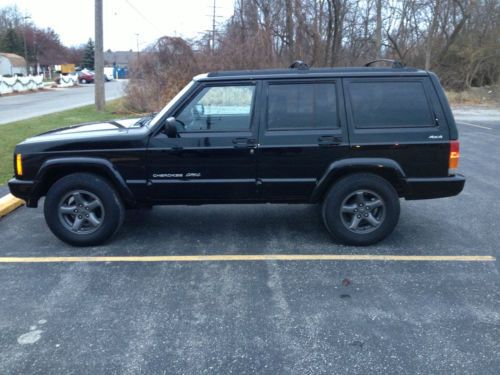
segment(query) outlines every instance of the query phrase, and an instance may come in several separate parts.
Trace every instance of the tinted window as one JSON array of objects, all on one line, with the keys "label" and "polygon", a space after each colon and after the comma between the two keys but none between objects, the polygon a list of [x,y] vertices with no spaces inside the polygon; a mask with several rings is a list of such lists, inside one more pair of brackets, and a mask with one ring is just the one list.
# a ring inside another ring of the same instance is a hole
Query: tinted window
[{"label": "tinted window", "polygon": [[329,128],[338,127],[336,97],[335,84],[331,83],[326,83],[304,84],[270,84],[268,92],[268,128],[273,129],[296,129]]},{"label": "tinted window", "polygon": [[425,94],[423,86],[421,82],[350,82],[349,89],[355,126],[359,128],[413,127],[428,126],[434,126],[432,119],[431,112]]},{"label": "tinted window", "polygon": [[247,86],[222,86],[206,87],[199,92],[195,97],[176,117],[182,125],[181,131],[242,131],[250,129],[251,112],[255,86]]}]

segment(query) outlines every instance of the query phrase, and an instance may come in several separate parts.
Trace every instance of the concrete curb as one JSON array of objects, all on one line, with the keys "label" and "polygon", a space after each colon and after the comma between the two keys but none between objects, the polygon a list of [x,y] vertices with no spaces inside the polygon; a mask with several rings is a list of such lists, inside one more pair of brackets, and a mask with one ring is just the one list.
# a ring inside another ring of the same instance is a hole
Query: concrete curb
[{"label": "concrete curb", "polygon": [[8,214],[24,204],[24,201],[15,197],[11,194],[8,194],[0,198],[0,217],[2,217]]}]

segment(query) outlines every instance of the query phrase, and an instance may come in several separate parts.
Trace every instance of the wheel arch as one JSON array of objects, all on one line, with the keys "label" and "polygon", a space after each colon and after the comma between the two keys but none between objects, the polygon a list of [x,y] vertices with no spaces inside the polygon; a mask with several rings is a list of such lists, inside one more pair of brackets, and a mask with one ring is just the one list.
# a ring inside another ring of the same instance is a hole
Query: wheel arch
[{"label": "wheel arch", "polygon": [[404,195],[406,177],[404,172],[400,165],[395,161],[391,159],[381,158],[351,158],[339,160],[334,162],[328,167],[318,183],[312,194],[311,199],[313,203],[321,202],[332,185],[341,178],[356,173],[371,173],[387,180],[394,188],[400,197]]},{"label": "wheel arch", "polygon": [[70,174],[77,173],[91,173],[100,176],[110,183],[116,190],[120,196],[127,205],[134,205],[135,201],[133,194],[126,184],[124,179],[109,160],[99,158],[83,157],[69,157],[65,158],[58,158],[46,160],[40,168],[35,179],[35,184],[33,190],[32,196],[27,206],[36,207],[38,200],[47,193],[53,184],[61,178]]}]

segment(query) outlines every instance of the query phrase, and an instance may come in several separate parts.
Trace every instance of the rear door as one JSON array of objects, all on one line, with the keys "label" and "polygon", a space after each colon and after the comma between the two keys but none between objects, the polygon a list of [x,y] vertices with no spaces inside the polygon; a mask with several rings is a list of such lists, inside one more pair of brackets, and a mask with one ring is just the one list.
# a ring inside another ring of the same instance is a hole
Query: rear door
[{"label": "rear door", "polygon": [[449,131],[444,113],[440,105],[436,93],[428,76],[403,77],[380,77],[348,78],[344,79],[344,86],[348,119],[352,125],[350,129],[350,139],[353,146],[353,157],[386,157],[397,161],[403,168],[408,177],[431,177],[447,175],[448,171],[449,143]]},{"label": "rear door", "polygon": [[295,79],[293,80],[268,80],[263,87],[261,122],[259,133],[259,141],[257,173],[263,199],[271,201],[284,201],[307,200],[321,177],[329,165],[347,154],[349,144],[340,79],[306,80]]}]

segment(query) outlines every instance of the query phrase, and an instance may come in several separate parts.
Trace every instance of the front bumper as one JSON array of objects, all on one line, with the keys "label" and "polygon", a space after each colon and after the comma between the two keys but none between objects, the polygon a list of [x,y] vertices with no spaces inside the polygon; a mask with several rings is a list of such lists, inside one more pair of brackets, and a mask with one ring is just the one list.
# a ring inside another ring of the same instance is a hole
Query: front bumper
[{"label": "front bumper", "polygon": [[13,177],[8,183],[9,188],[12,195],[16,197],[26,201],[26,205],[29,207],[36,207],[38,200],[33,195],[34,185],[35,185],[34,181],[24,180],[20,180]]},{"label": "front bumper", "polygon": [[434,178],[410,178],[406,179],[406,187],[404,196],[406,200],[428,199],[446,197],[454,196],[458,194],[463,190],[465,183],[465,177],[461,175],[454,175],[454,176]]}]

